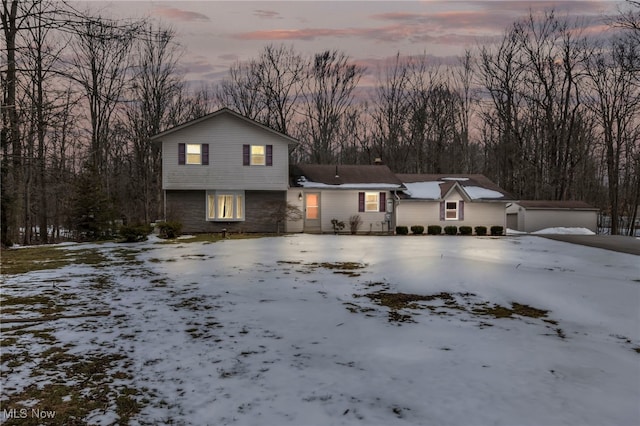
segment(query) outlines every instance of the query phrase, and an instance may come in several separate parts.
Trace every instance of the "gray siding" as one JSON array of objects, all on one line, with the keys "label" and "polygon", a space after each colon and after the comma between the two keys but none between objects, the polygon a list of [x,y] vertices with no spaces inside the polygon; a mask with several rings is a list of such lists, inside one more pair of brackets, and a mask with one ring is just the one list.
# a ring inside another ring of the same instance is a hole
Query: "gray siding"
[{"label": "gray siding", "polygon": [[[222,114],[167,135],[162,140],[162,165],[163,189],[200,189],[223,188],[227,190],[286,190],[288,186],[288,140],[229,114]],[[209,144],[209,165],[178,165],[178,143]],[[243,166],[242,157],[242,144],[273,145],[273,166]]]},{"label": "gray siding", "polygon": [[[270,215],[276,203],[285,202],[286,198],[286,191],[245,191],[245,220],[238,222],[219,222],[206,220],[206,190],[190,190],[180,191],[170,190],[166,192],[167,220],[177,220],[183,224],[183,233],[206,233],[220,232],[224,229],[230,232],[260,232],[271,233],[277,231],[276,222]],[[284,224],[280,224],[280,231],[284,231]]]},{"label": "gray siding", "polygon": [[597,218],[598,212],[594,210],[588,210],[549,208],[525,208],[517,203],[513,203],[506,211],[512,215],[517,215],[517,226],[516,230],[526,232],[533,232],[548,228],[559,227],[579,227],[586,228],[597,233]]},{"label": "gray siding", "polygon": [[597,231],[597,211],[563,210],[531,210],[527,209],[521,213],[523,225],[521,230],[528,232],[533,232],[548,228],[559,227],[579,227],[588,229],[593,232]]}]

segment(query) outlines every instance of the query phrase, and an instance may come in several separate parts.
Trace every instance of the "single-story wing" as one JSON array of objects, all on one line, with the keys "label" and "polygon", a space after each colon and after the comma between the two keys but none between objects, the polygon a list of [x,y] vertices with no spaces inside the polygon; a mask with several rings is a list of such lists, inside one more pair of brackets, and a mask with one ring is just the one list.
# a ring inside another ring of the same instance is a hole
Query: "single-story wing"
[{"label": "single-story wing", "polygon": [[397,174],[406,189],[399,194],[396,216],[397,225],[410,227],[416,225],[427,227],[431,225],[448,226],[468,226],[473,229],[477,226],[501,226],[506,229],[506,218],[505,213],[506,205],[512,201],[513,197],[507,192],[481,174]]},{"label": "single-story wing", "polygon": [[303,213],[302,221],[288,221],[287,232],[334,232],[334,222],[342,222],[346,226],[340,231],[350,232],[349,218],[360,216],[361,223],[356,231],[361,232],[384,232],[394,229],[393,204],[399,190],[404,189],[402,183],[388,167],[381,165],[293,165],[290,171],[290,186],[287,196],[288,203],[299,208]]},{"label": "single-story wing", "polygon": [[597,223],[598,209],[582,201],[525,200],[520,200],[509,205],[507,209],[507,222],[508,228],[524,232],[534,232],[545,229],[562,227],[567,228],[586,228],[593,232],[597,232]]}]

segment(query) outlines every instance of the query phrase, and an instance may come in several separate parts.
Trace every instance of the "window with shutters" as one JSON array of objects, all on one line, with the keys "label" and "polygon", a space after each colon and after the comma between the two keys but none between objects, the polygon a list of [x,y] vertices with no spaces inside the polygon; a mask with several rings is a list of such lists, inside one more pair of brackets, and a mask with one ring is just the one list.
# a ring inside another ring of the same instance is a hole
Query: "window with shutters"
[{"label": "window with shutters", "polygon": [[180,143],[178,146],[178,163],[181,165],[209,165],[209,144],[198,144]]},{"label": "window with shutters", "polygon": [[379,193],[377,192],[365,192],[365,212],[375,212],[379,211]]},{"label": "window with shutters", "polygon": [[358,192],[358,212],[384,212],[386,208],[386,192]]},{"label": "window with shutters", "polygon": [[266,151],[264,145],[251,145],[251,165],[266,165]]},{"label": "window with shutters", "polygon": [[243,166],[273,166],[273,145],[254,145],[245,144],[243,147]]}]

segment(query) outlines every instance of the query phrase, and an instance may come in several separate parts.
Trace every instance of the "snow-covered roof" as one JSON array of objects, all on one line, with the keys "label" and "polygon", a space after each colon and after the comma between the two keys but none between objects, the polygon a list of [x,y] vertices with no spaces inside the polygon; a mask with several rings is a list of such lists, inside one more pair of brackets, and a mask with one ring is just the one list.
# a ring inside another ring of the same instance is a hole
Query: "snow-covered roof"
[{"label": "snow-covered roof", "polygon": [[425,199],[439,199],[441,196],[441,190],[440,186],[443,182],[434,181],[432,182],[421,182],[403,183],[407,189],[405,192],[407,194],[412,198]]},{"label": "snow-covered roof", "polygon": [[331,189],[387,189],[392,190],[401,188],[401,185],[397,184],[381,183],[360,183],[338,184],[336,185],[332,184],[328,184],[317,182],[309,181],[303,176],[304,179],[297,179],[298,186],[306,188]]},{"label": "snow-covered roof", "polygon": [[390,169],[384,165],[296,165],[292,167],[292,185],[305,188],[332,189],[381,189],[390,190],[403,189],[402,183]]},{"label": "snow-covered roof", "polygon": [[407,189],[404,192],[404,199],[431,200],[442,200],[454,187],[458,189],[471,200],[508,200],[512,199],[511,195],[499,187],[484,176],[476,174],[468,175],[398,174],[398,177]]}]

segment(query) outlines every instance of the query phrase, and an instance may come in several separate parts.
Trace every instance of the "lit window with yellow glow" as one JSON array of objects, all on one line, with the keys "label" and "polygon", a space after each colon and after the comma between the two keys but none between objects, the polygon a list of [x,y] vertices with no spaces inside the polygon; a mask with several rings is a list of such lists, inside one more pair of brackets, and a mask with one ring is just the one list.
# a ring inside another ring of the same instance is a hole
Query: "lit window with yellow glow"
[{"label": "lit window with yellow glow", "polygon": [[201,164],[202,152],[202,144],[186,144],[186,164]]},{"label": "lit window with yellow glow", "polygon": [[379,209],[379,193],[377,192],[366,192],[365,195],[365,211],[368,212],[377,212]]},{"label": "lit window with yellow glow", "polygon": [[266,165],[266,151],[264,145],[251,145],[251,165]]},{"label": "lit window with yellow glow", "polygon": [[207,194],[207,220],[220,221],[240,221],[244,220],[244,199],[243,194],[240,190],[236,192],[212,192]]}]

